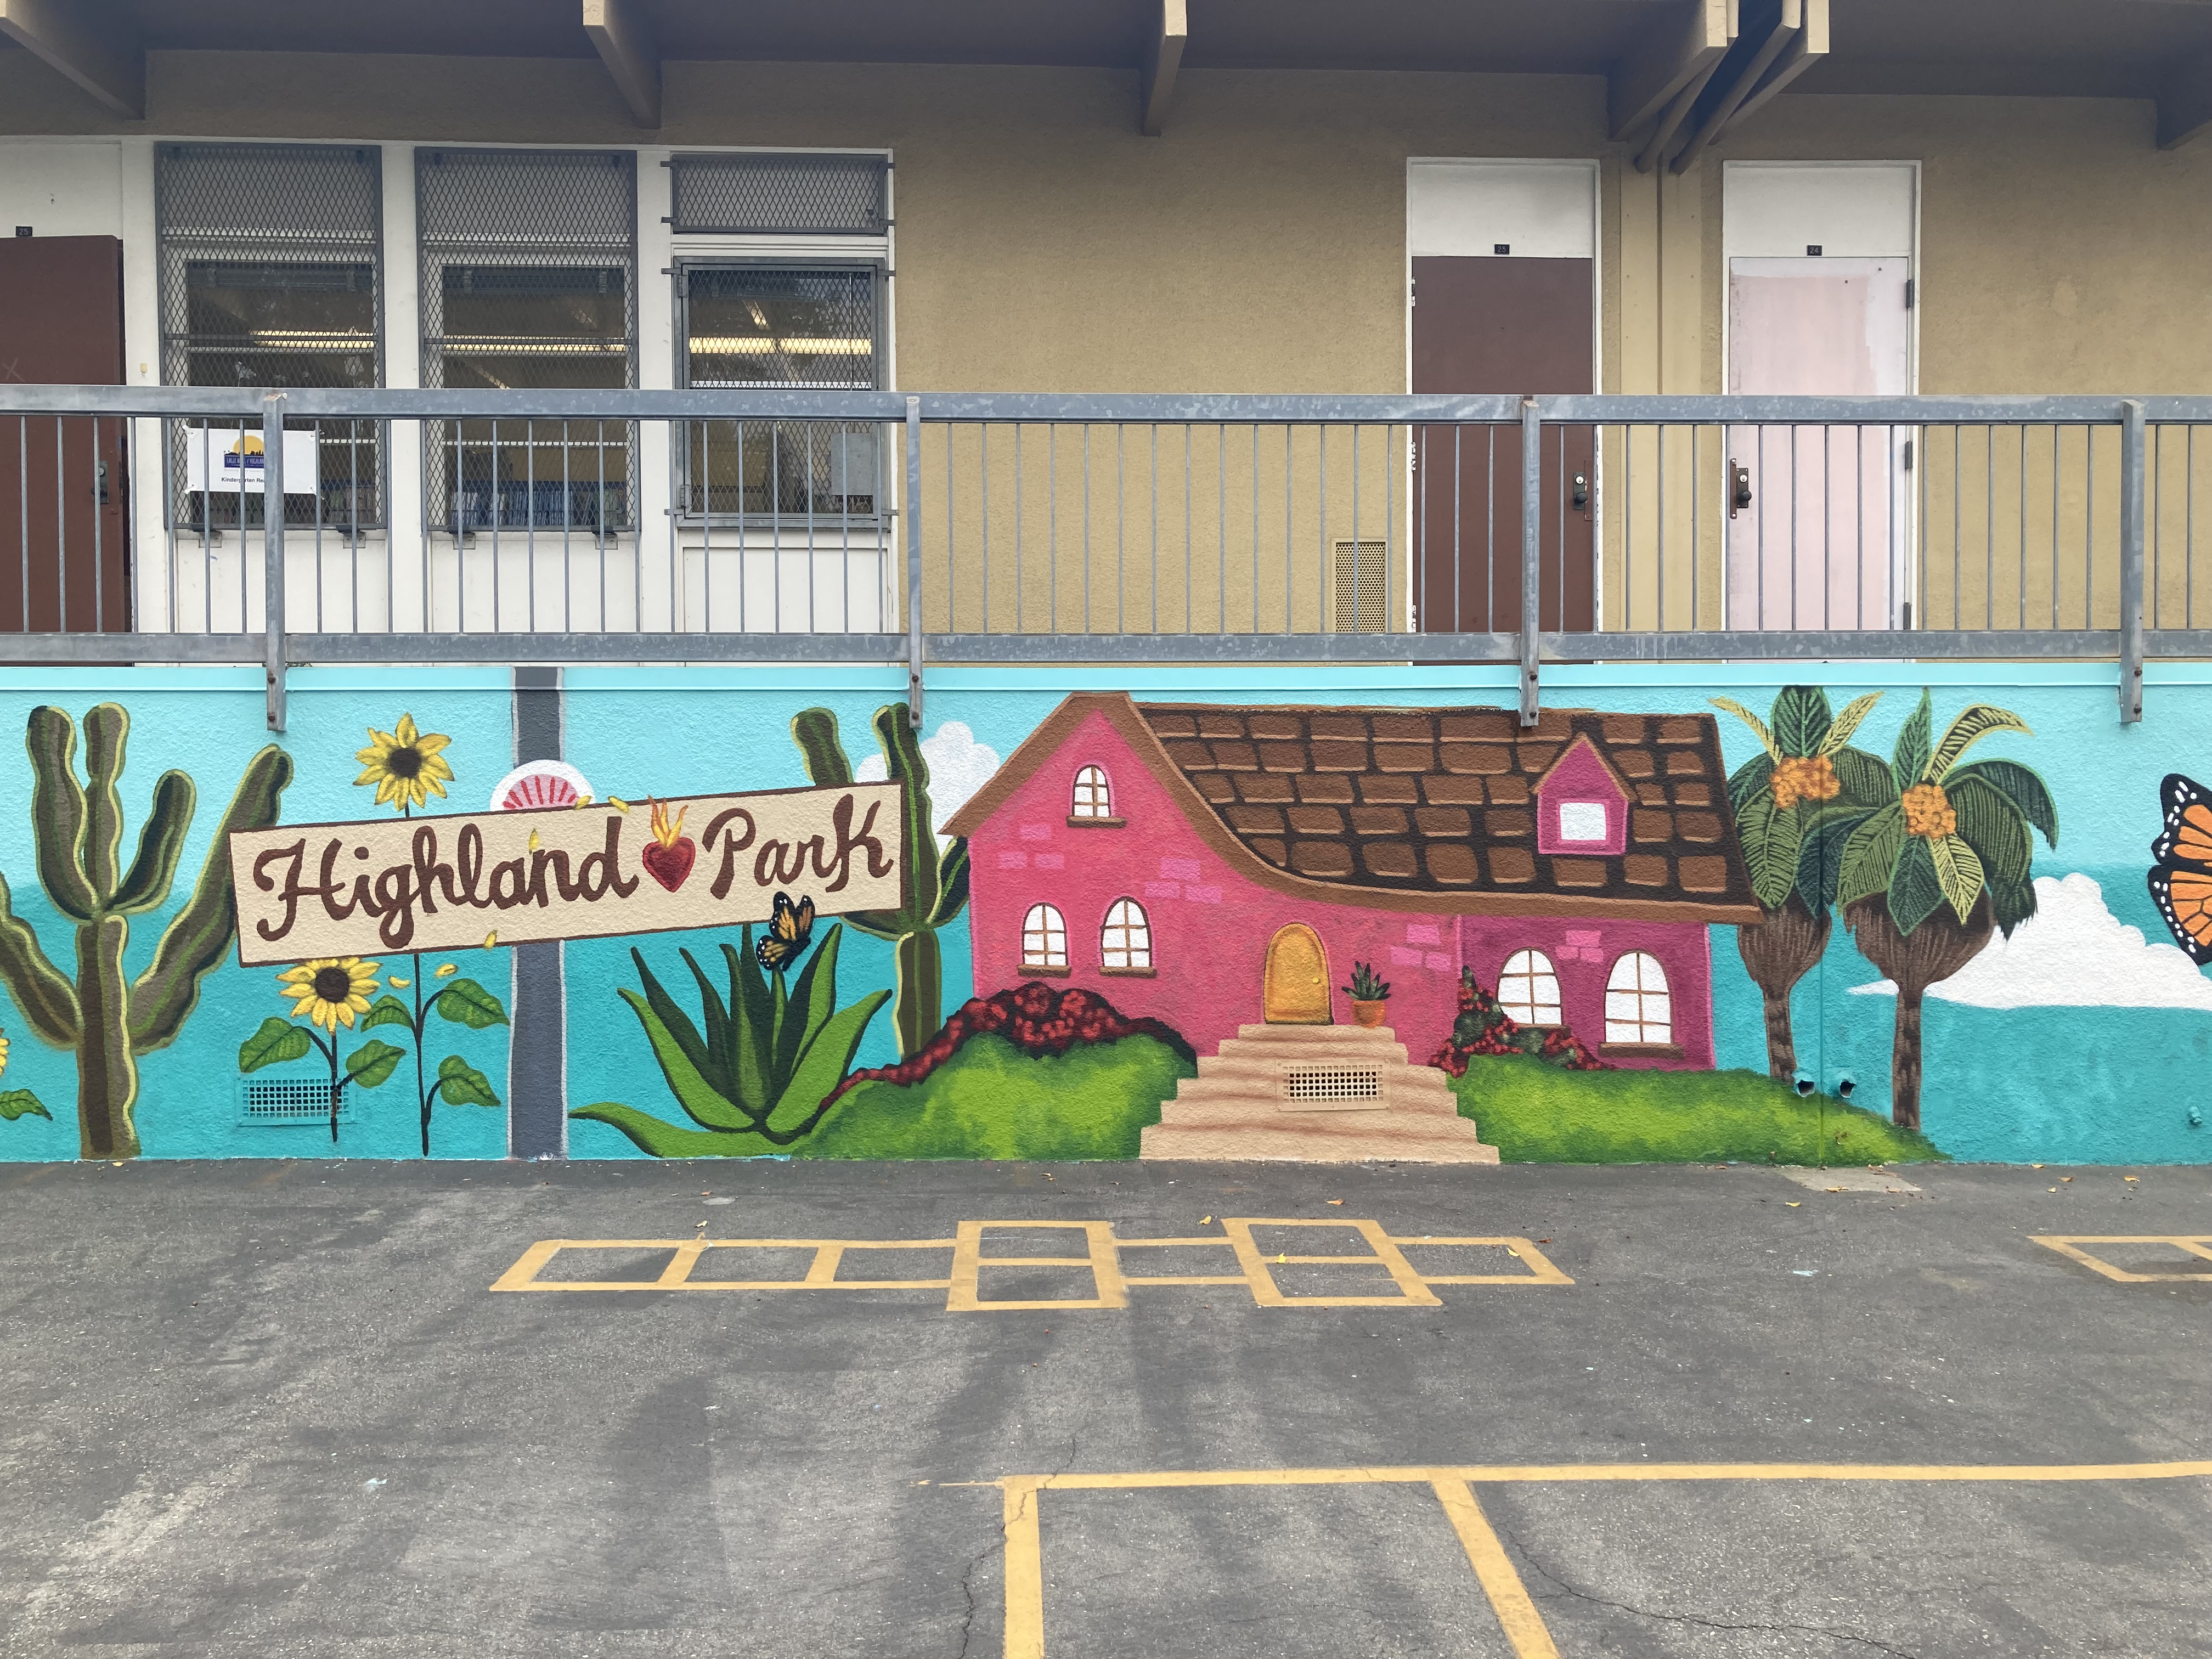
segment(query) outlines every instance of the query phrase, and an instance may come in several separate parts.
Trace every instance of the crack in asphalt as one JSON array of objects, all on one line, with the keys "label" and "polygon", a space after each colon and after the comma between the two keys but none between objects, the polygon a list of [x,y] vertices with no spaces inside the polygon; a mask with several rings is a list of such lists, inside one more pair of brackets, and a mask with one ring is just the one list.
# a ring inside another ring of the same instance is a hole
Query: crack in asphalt
[{"label": "crack in asphalt", "polygon": [[1723,1632],[1792,1632],[1819,1635],[1835,1642],[1856,1644],[1897,1659],[1918,1659],[1918,1656],[1872,1637],[1841,1628],[1788,1622],[1732,1622],[1692,1614],[1662,1612],[1601,1596],[1572,1585],[1536,1561],[1520,1540],[1492,1518],[1492,1524],[1527,1568],[1565,1595],[1589,1604],[1624,1612],[1640,1618]]},{"label": "crack in asphalt", "polygon": [[[970,1559],[962,1574],[960,1586],[966,1603],[961,1627],[961,1639],[956,1659],[967,1659],[973,1638],[973,1622],[978,1607],[972,1583],[975,1572],[994,1555],[1003,1551],[1006,1528],[1002,1520],[993,1540]],[[1054,1478],[1071,1470],[1076,1460],[1078,1437],[1071,1433],[1066,1457],[1048,1478]],[[1025,1512],[1027,1505],[1036,1501],[1039,1487],[1031,1487],[1024,1496],[1017,1513],[1017,1518]]]}]

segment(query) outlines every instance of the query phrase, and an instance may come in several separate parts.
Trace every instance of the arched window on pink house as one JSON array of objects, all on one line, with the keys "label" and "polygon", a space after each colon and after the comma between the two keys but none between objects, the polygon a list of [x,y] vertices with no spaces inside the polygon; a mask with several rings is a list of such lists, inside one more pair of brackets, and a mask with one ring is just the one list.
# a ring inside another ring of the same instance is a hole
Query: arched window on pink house
[{"label": "arched window on pink house", "polygon": [[1107,912],[1102,932],[1100,963],[1106,972],[1149,972],[1153,967],[1151,932],[1146,911],[1133,899],[1125,897],[1115,901]]},{"label": "arched window on pink house", "polygon": [[1641,951],[1626,953],[1616,960],[1609,975],[1606,998],[1605,1042],[1609,1044],[1668,1045],[1674,1042],[1669,988],[1664,969],[1656,956]]},{"label": "arched window on pink house", "polygon": [[1066,972],[1069,968],[1065,918],[1056,908],[1043,902],[1030,906],[1024,919],[1022,941],[1023,969],[1028,971]]},{"label": "arched window on pink house", "polygon": [[1556,1026],[1561,1024],[1560,987],[1553,962],[1541,951],[1524,949],[1513,954],[1505,963],[1498,976],[1498,996],[1505,1014],[1522,1025]]},{"label": "arched window on pink house", "polygon": [[1073,786],[1070,816],[1073,819],[1103,820],[1113,817],[1110,782],[1103,769],[1095,765],[1085,765],[1076,773]]}]

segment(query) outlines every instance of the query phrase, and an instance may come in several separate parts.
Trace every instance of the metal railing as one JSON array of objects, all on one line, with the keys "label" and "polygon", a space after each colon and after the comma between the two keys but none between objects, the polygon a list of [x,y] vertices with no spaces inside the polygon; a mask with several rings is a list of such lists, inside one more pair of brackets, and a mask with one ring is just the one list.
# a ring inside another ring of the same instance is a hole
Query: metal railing
[{"label": "metal railing", "polygon": [[2139,717],[2144,655],[2212,655],[2196,615],[2197,427],[2212,422],[2212,398],[1247,397],[587,391],[516,392],[0,386],[0,662],[264,662],[276,730],[291,663],[737,660],[904,662],[918,717],[925,662],[1516,662],[1531,719],[1544,661],[2075,657],[2116,662],[2123,720]]}]

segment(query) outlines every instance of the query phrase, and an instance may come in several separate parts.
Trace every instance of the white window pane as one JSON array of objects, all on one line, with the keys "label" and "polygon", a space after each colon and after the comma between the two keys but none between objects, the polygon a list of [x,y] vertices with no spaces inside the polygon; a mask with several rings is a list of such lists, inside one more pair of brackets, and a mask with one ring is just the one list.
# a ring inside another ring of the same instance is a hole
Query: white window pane
[{"label": "white window pane", "polygon": [[1602,802],[1570,801],[1561,803],[1558,808],[1559,836],[1563,842],[1600,842],[1607,838],[1607,807]]}]

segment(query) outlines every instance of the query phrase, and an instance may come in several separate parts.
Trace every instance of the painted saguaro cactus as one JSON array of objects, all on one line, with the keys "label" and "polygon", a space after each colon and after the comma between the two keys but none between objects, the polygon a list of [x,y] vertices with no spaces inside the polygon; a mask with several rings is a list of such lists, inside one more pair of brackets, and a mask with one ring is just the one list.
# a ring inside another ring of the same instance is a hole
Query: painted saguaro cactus
[{"label": "painted saguaro cactus", "polygon": [[[936,931],[953,921],[968,901],[969,873],[966,842],[959,840],[940,853],[929,793],[929,769],[903,704],[885,706],[876,712],[872,723],[885,759],[887,780],[902,784],[905,903],[898,910],[874,910],[847,915],[843,920],[865,933],[895,943],[896,971],[894,1023],[902,1060],[912,1057],[942,1025],[941,956]],[[793,734],[815,785],[841,787],[854,781],[836,716],[827,708],[805,709],[793,719]]]},{"label": "painted saguaro cactus", "polygon": [[81,1155],[90,1159],[132,1157],[140,1151],[132,1116],[138,1089],[137,1057],[171,1043],[198,1002],[201,981],[220,963],[234,935],[235,911],[227,843],[230,830],[273,824],[293,772],[291,758],[272,744],[254,755],[211,843],[191,896],[163,932],[150,964],[133,981],[124,968],[131,919],[167,903],[196,807],[196,786],[185,772],[170,769],[157,780],[134,858],[126,871],[118,864],[124,823],[117,782],[124,769],[130,718],[123,707],[103,702],[84,717],[85,783],[76,775],[77,727],[64,710],[42,705],[28,717],[26,742],[33,776],[31,812],[40,879],[53,905],[76,927],[75,981],[47,958],[33,928],[15,915],[7,881],[0,875],[0,976],[40,1040],[77,1054]]}]

